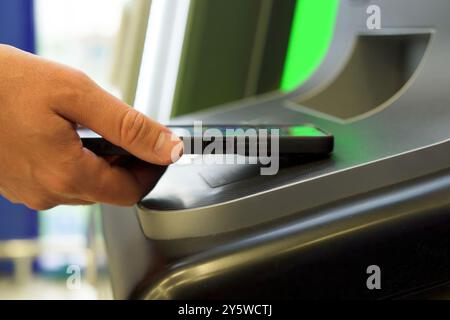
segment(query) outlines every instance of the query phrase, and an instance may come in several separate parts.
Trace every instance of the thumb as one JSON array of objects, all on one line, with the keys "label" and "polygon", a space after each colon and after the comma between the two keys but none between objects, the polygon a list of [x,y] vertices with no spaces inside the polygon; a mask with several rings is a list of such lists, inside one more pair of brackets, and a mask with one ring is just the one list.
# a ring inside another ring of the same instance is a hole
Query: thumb
[{"label": "thumb", "polygon": [[121,147],[140,159],[154,164],[163,165],[168,165],[178,160],[183,148],[181,140],[177,137],[166,127],[152,120],[124,103],[101,88],[86,77],[78,84],[77,91],[80,94],[75,94],[75,98],[62,98],[55,110],[58,114],[67,119],[90,129],[97,133],[110,142]]}]

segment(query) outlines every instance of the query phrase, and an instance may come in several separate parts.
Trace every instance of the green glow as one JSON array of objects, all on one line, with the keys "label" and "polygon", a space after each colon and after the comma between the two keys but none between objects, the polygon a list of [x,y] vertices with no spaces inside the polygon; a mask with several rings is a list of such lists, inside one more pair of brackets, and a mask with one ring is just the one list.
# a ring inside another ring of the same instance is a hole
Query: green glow
[{"label": "green glow", "polygon": [[286,59],[285,68],[281,84],[281,90],[285,92],[295,89],[310,77],[315,71],[325,57],[330,45],[332,38],[339,4],[339,0],[297,0],[292,30]]},{"label": "green glow", "polygon": [[325,134],[321,131],[314,127],[304,126],[296,126],[294,127],[290,127],[288,130],[290,135],[297,137],[318,137],[325,136]]}]

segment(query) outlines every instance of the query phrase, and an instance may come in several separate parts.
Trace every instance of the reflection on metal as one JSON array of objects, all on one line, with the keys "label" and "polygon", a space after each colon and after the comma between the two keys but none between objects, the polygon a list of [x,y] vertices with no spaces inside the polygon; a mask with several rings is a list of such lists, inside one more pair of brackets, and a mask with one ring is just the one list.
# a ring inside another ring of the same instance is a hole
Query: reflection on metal
[{"label": "reflection on metal", "polygon": [[120,89],[122,100],[131,105],[133,105],[135,97],[140,68],[142,60],[145,38],[147,29],[151,4],[151,0],[133,0],[126,3],[123,14],[121,26],[116,43],[114,67],[111,77],[111,81],[116,87]]},{"label": "reflection on metal", "polygon": [[135,102],[135,106],[138,110],[160,122],[167,122],[170,118],[179,70],[181,56],[185,37],[186,29],[190,6],[190,0],[153,0],[151,6],[145,46],[138,84]]}]

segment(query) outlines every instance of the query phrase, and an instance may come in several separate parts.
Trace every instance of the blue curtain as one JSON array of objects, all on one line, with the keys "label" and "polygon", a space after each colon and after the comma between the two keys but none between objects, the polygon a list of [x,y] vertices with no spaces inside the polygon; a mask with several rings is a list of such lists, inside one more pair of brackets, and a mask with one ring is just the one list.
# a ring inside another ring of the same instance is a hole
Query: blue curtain
[{"label": "blue curtain", "polygon": [[[8,44],[29,52],[35,53],[34,13],[33,0],[0,0],[0,43],[4,44]],[[38,234],[38,218],[36,213],[22,206],[14,205],[0,197],[0,240],[23,239],[29,239],[36,238]],[[0,266],[0,270],[5,269]]]},{"label": "blue curtain", "polygon": [[29,52],[34,53],[35,51],[34,12],[33,0],[0,0],[0,43],[8,44]]}]

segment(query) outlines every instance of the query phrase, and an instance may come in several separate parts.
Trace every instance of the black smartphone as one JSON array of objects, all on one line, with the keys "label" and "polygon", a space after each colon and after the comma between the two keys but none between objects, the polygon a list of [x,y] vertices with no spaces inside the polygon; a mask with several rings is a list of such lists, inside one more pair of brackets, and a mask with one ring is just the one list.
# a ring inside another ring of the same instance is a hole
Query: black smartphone
[{"label": "black smartphone", "polygon": [[[175,134],[180,137],[184,144],[186,154],[241,154],[253,156],[258,156],[264,151],[265,155],[277,152],[281,155],[326,155],[332,153],[334,146],[334,136],[311,124],[302,124],[300,125],[205,125],[201,126],[185,125],[167,126]],[[127,151],[107,141],[95,133],[87,129],[79,129],[78,131],[84,147],[101,156],[130,155]]]}]

